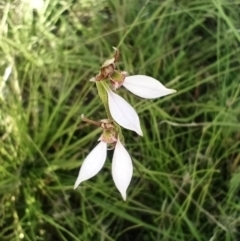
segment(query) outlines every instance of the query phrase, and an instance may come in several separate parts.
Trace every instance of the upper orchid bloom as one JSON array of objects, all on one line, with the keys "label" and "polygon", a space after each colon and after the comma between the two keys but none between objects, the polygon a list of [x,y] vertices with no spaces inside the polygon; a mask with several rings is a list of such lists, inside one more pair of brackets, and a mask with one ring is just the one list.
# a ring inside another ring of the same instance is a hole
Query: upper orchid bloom
[{"label": "upper orchid bloom", "polygon": [[113,119],[121,126],[125,128],[136,132],[138,135],[143,136],[142,129],[141,131],[140,121],[138,115],[132,106],[125,101],[122,97],[118,95],[108,88],[106,89],[108,96],[108,103],[110,112]]},{"label": "upper orchid bloom", "polygon": [[148,99],[153,99],[165,96],[176,92],[176,90],[167,88],[163,85],[157,80],[151,77],[143,75],[135,75],[131,76],[127,76],[122,83],[122,85],[134,94],[140,97]]},{"label": "upper orchid bloom", "polygon": [[[131,157],[122,144],[118,138],[115,147],[112,164],[112,174],[114,182],[117,188],[121,194],[124,200],[126,200],[126,192],[131,180],[133,172],[133,169]],[[100,142],[89,154],[84,161],[81,167],[76,181],[74,187],[75,190],[80,184],[82,182],[89,179],[97,174],[102,168],[106,160],[107,150],[107,145],[104,141],[100,141]]]}]

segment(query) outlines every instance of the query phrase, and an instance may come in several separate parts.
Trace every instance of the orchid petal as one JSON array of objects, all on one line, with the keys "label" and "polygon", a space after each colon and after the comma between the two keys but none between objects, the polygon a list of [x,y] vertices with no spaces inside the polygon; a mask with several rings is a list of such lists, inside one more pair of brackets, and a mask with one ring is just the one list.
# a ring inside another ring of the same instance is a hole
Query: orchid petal
[{"label": "orchid petal", "polygon": [[133,167],[131,158],[129,154],[119,140],[118,139],[115,149],[113,157],[112,166],[112,174],[114,182],[117,188],[121,194],[124,200],[125,202],[126,200],[126,192],[131,180],[133,172]]},{"label": "orchid petal", "polygon": [[109,89],[107,89],[108,96],[109,108],[111,114],[114,120],[121,126],[125,128],[136,132],[138,135],[143,136],[142,129],[141,131],[140,121],[138,115],[132,106],[125,101],[122,97],[116,94],[112,91]]},{"label": "orchid petal", "polygon": [[167,88],[163,85],[157,80],[151,77],[143,75],[132,75],[134,76],[130,76],[126,77],[123,83],[123,86],[129,90],[129,91],[138,96],[143,98],[150,99],[158,98],[167,95],[171,94],[176,92],[176,90],[170,89]]},{"label": "orchid petal", "polygon": [[81,167],[76,181],[74,187],[75,190],[80,184],[82,182],[89,179],[97,174],[102,168],[105,162],[107,153],[107,143],[101,141],[88,155],[84,161]]}]

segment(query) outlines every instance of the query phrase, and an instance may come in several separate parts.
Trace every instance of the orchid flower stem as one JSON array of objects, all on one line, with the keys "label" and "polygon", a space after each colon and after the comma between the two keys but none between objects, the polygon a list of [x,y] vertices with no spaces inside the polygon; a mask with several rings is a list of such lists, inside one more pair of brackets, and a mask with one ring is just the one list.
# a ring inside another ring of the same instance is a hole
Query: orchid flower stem
[{"label": "orchid flower stem", "polygon": [[102,101],[104,105],[104,106],[108,119],[113,120],[112,116],[111,116],[108,104],[108,98],[107,93],[102,82],[104,82],[102,81],[100,82],[96,82],[96,84],[99,96]]},{"label": "orchid flower stem", "polygon": [[121,127],[116,123],[112,117],[109,109],[108,100],[107,90],[109,87],[105,81],[106,80],[102,80],[104,81],[96,82],[96,84],[98,91],[99,96],[103,103],[105,110],[107,114],[108,119],[112,121],[114,125],[115,126],[119,136],[120,141],[123,143],[124,143],[124,138],[122,134]]}]

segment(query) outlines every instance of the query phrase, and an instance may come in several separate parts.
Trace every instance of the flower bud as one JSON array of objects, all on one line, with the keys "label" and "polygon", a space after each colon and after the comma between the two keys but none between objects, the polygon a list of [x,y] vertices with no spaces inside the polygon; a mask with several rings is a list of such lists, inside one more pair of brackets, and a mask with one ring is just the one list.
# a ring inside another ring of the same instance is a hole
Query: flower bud
[{"label": "flower bud", "polygon": [[115,62],[115,58],[111,58],[113,59],[109,59],[104,62],[101,68],[101,75],[102,75],[104,79],[109,77],[110,76],[114,73],[116,67]]}]

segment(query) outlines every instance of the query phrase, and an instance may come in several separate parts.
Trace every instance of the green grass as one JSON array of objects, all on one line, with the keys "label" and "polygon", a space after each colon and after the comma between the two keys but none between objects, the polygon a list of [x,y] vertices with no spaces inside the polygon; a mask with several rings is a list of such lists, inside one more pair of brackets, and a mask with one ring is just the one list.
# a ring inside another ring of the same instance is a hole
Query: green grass
[{"label": "green grass", "polygon": [[[240,239],[240,77],[240,3],[236,0],[148,0],[108,0],[104,1],[82,0],[47,0],[45,12],[38,15],[20,1],[4,1],[0,6],[1,17],[0,28],[0,71],[2,77],[7,66],[12,66],[13,70],[5,86],[1,89],[0,136],[0,241],[86,241],[90,240],[111,241],[236,241]],[[83,183],[76,191],[72,189],[82,162],[86,156],[96,144],[102,131],[81,121],[81,114],[93,119],[105,119],[105,112],[97,94],[96,86],[88,80],[95,75],[103,61],[112,55],[112,46],[120,47],[121,54],[120,67],[132,74],[145,74],[155,77],[168,87],[178,90],[176,94],[155,100],[143,100],[122,89],[118,92],[135,107],[140,116],[144,137],[138,137],[132,131],[123,130],[127,148],[134,162],[134,176],[128,191],[127,202],[123,201],[114,185],[111,174],[111,151],[103,170],[97,176]]]}]

